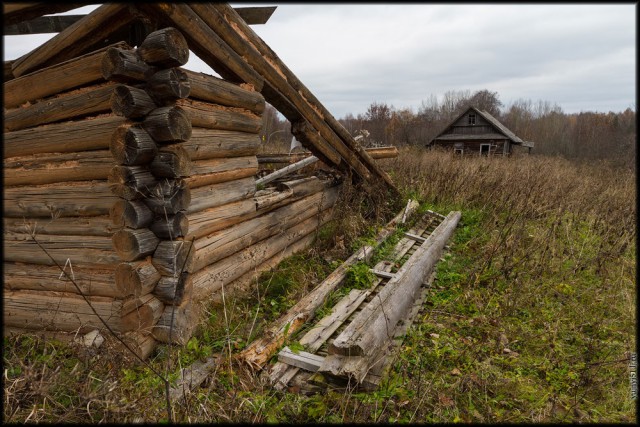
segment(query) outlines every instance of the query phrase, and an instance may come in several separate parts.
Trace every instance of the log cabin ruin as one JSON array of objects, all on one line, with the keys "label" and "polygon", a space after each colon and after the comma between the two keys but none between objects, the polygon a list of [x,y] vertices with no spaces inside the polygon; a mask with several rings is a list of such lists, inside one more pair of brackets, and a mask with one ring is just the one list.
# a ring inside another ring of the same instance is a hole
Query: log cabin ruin
[{"label": "log cabin ruin", "polygon": [[[224,3],[103,4],[86,16],[48,17],[44,15],[75,9],[83,4],[4,4],[5,29],[14,34],[43,31],[59,33],[26,55],[4,63],[4,334],[32,330],[64,338],[96,339],[95,332],[114,332],[141,360],[150,356],[158,343],[185,345],[199,324],[201,307],[224,292],[250,282],[283,259],[310,246],[319,228],[331,219],[344,184],[354,182],[371,195],[397,200],[399,190],[374,159],[397,156],[396,147],[364,149],[248,25],[266,22],[274,8],[235,9]],[[275,388],[283,388],[297,381],[310,388],[320,375],[375,388],[389,363],[389,355],[421,306],[433,269],[462,214],[457,211],[446,216],[429,211],[402,236],[388,256],[369,269],[377,278],[369,289],[354,289],[332,307],[329,316],[314,320],[314,313],[344,281],[349,267],[371,258],[372,252],[418,208],[413,200],[378,233],[374,244],[363,246],[235,356],[266,374]],[[266,102],[275,107],[291,124],[292,133],[308,152],[293,155],[259,154],[261,124]],[[184,385],[197,386],[216,363],[211,357],[199,369],[182,370],[178,385],[169,393],[184,393]],[[219,76],[184,69],[191,51]],[[306,351],[295,353],[285,346],[287,338],[300,333]],[[262,370],[278,351],[278,362]]]},{"label": "log cabin ruin", "polygon": [[[22,57],[4,63],[4,332],[27,330],[80,334],[104,327],[100,317],[143,358],[148,357],[158,343],[185,344],[197,324],[197,306],[230,284],[245,281],[312,243],[316,229],[329,220],[341,187],[340,179],[319,176],[259,181],[259,132],[266,101],[277,109],[291,122],[293,135],[313,154],[303,161],[319,161],[344,177],[397,195],[393,181],[250,27],[261,19],[227,4],[183,3],[102,4],[86,16],[58,17],[44,16],[75,9],[86,4],[4,3],[5,30],[10,33],[59,32],[55,36]],[[219,77],[184,69],[191,51],[212,68]]]}]

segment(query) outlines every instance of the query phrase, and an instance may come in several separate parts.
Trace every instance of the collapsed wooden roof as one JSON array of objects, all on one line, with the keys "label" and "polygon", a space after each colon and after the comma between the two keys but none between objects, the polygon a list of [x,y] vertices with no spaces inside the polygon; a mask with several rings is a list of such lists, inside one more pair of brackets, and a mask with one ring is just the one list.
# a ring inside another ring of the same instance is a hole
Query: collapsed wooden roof
[{"label": "collapsed wooden roof", "polygon": [[[174,27],[183,34],[193,52],[223,78],[234,83],[251,85],[264,96],[265,100],[281,112],[292,123],[292,131],[296,138],[318,158],[344,173],[356,176],[370,184],[379,182],[392,191],[398,192],[391,179],[323,105],[250,27],[244,19],[229,4],[197,3],[106,3],[60,31],[57,35],[32,51],[13,61],[5,63],[5,81],[63,62],[103,46],[106,41],[113,43],[113,38],[137,23],[137,29],[148,33],[164,26]],[[93,3],[56,4],[52,3],[4,4],[4,25],[14,25],[46,15],[70,10]]]}]

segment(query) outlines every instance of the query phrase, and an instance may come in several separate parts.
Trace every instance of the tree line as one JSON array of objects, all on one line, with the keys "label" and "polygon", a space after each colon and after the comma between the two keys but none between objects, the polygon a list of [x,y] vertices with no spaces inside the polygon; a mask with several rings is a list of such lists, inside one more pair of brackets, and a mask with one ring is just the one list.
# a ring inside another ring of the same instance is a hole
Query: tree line
[{"label": "tree line", "polygon": [[[365,145],[425,145],[436,136],[469,106],[487,111],[523,140],[535,142],[534,154],[559,155],[569,159],[588,160],[604,159],[619,165],[634,167],[636,152],[636,112],[629,108],[622,112],[601,113],[597,112],[564,113],[559,105],[545,101],[517,100],[506,106],[500,101],[498,93],[486,90],[473,91],[447,91],[440,101],[433,93],[422,102],[416,113],[412,108],[398,108],[383,102],[373,102],[366,111],[355,116],[350,113],[339,120],[353,136],[363,133],[368,136],[362,140]],[[279,140],[286,144],[291,142],[290,124],[280,117],[276,110],[269,105],[263,117],[263,142],[273,142]]]}]

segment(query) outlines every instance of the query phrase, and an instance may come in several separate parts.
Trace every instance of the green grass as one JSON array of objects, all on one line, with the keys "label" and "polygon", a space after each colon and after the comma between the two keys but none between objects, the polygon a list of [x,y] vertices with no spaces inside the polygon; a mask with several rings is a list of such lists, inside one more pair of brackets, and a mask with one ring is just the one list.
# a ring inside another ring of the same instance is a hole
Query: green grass
[{"label": "green grass", "polygon": [[[183,402],[173,402],[173,418],[180,422],[337,423],[437,423],[460,422],[505,423],[633,423],[636,419],[635,403],[630,397],[628,358],[636,347],[636,214],[634,174],[602,164],[580,165],[556,158],[484,159],[452,160],[448,154],[404,150],[399,158],[385,162],[405,197],[419,198],[422,212],[428,209],[444,214],[459,209],[463,216],[443,260],[437,266],[437,275],[422,311],[407,335],[387,378],[375,393],[329,391],[314,397],[275,391],[253,373],[226,356],[212,377]],[[144,367],[109,349],[86,350],[32,334],[4,338],[4,420],[12,422],[167,422],[162,382]],[[215,354],[237,353],[266,329],[270,323],[315,286],[358,246],[372,237],[382,221],[380,216],[356,197],[337,214],[338,220],[322,229],[315,246],[285,261],[273,272],[264,274],[247,297],[226,300],[226,305],[210,305],[196,333],[185,347],[160,346],[148,363],[171,380],[181,367]],[[352,286],[364,286],[370,263],[354,268]],[[335,291],[329,299],[335,303],[347,288]],[[331,309],[327,303],[316,316],[320,317]],[[378,256],[393,246],[390,242],[380,248]]]}]

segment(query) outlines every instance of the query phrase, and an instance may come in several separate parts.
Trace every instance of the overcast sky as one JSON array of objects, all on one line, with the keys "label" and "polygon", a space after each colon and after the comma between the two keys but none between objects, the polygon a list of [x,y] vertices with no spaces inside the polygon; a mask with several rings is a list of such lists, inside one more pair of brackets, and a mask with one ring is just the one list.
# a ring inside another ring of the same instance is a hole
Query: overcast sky
[{"label": "overcast sky", "polygon": [[[329,110],[337,118],[352,114],[364,113],[372,102],[386,103],[398,109],[411,108],[415,112],[432,94],[441,99],[445,92],[484,89],[497,92],[505,107],[517,99],[549,101],[560,106],[565,113],[585,111],[618,112],[630,107],[636,110],[636,5],[632,3],[608,4],[380,4],[299,4],[274,3],[230,3],[234,6],[279,6],[266,24],[251,26],[256,32]],[[5,60],[19,57],[50,36],[5,36]],[[193,55],[185,68],[214,74],[208,66]],[[67,14],[85,13],[94,7],[84,7]]]}]

